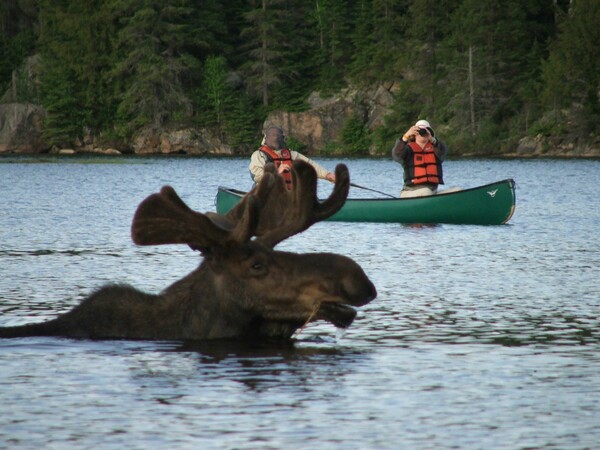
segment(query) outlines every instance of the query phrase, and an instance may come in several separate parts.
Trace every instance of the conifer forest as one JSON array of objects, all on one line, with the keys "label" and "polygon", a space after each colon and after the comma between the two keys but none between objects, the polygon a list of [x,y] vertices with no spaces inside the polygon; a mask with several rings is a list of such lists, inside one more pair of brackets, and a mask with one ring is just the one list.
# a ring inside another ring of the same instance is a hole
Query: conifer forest
[{"label": "conifer forest", "polygon": [[[374,146],[387,154],[395,138],[419,117],[443,125],[444,134],[453,146],[493,148],[509,147],[524,136],[596,136],[600,127],[600,0],[95,0],[2,0],[0,7],[0,97],[12,89],[14,100],[42,105],[45,111],[44,135],[50,143],[69,143],[83,134],[85,128],[109,139],[126,139],[143,126],[163,127],[177,122],[210,129],[226,143],[237,149],[255,141],[268,114],[274,111],[301,111],[307,108],[306,98],[314,91],[326,97],[348,87],[358,90],[394,82],[394,102],[384,124],[369,130],[362,117],[349,117],[339,144],[353,150]],[[31,77],[24,62],[38,57],[38,76]]]}]

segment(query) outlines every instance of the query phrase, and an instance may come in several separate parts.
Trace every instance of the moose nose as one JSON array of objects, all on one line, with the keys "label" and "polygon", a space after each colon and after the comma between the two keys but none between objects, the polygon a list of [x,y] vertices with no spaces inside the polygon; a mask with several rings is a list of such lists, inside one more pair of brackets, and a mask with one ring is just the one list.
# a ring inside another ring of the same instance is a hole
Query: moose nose
[{"label": "moose nose", "polygon": [[377,296],[377,292],[373,283],[365,276],[361,277],[349,276],[343,279],[341,285],[341,289],[348,301],[348,303],[354,306],[362,306],[372,301]]}]

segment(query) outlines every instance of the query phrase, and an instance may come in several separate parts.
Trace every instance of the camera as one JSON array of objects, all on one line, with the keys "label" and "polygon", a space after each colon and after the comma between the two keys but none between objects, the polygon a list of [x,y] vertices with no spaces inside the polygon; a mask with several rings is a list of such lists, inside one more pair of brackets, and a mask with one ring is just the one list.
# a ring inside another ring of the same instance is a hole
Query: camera
[{"label": "camera", "polygon": [[423,137],[427,136],[429,133],[427,129],[422,128],[418,130],[419,135]]}]

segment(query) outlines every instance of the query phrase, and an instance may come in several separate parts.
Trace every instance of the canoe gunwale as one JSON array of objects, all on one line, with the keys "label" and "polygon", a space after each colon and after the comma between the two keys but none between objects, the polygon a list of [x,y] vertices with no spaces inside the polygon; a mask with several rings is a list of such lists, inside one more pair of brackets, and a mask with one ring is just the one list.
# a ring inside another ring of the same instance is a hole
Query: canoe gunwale
[{"label": "canoe gunwale", "polygon": [[[407,198],[393,197],[371,198],[352,198],[350,197],[346,200],[350,200],[353,202],[376,201],[386,202],[395,201],[401,201],[406,202],[422,200],[426,198],[441,196],[447,197],[467,193],[471,191],[482,190],[492,186],[506,183],[510,184],[513,190],[516,184],[513,178],[505,179],[483,185],[478,186],[445,193],[443,191],[432,196],[422,197],[411,197]],[[217,190],[228,192],[239,197],[243,197],[248,192],[223,186],[219,186]]]}]

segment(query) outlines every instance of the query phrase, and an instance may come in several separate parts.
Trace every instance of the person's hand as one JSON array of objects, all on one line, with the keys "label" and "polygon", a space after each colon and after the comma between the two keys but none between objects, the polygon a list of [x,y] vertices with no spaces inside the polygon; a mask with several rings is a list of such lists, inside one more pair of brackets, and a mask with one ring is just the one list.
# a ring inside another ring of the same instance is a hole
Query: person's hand
[{"label": "person's hand", "polygon": [[281,174],[285,173],[290,171],[289,167],[287,165],[283,164],[281,164],[277,169],[278,173]]},{"label": "person's hand", "polygon": [[404,134],[402,138],[403,141],[407,142],[412,139],[415,138],[418,133],[418,128],[415,126],[413,126],[407,130]]},{"label": "person's hand", "polygon": [[326,175],[325,179],[333,183],[335,183],[335,174],[330,172]]}]

